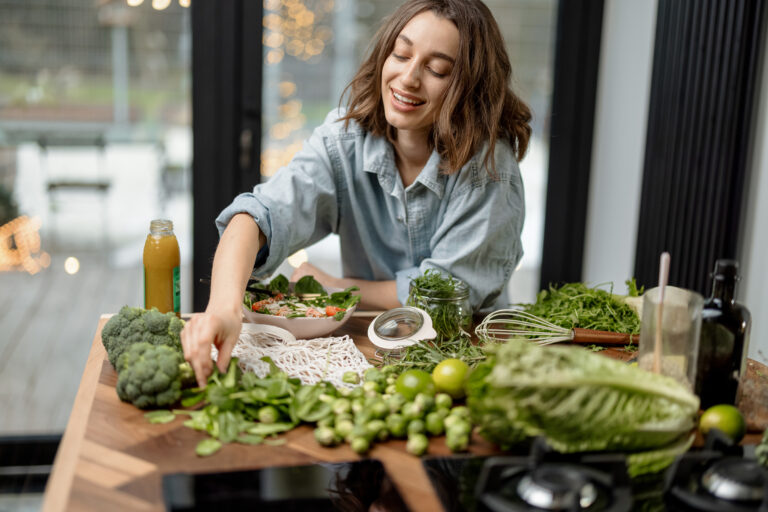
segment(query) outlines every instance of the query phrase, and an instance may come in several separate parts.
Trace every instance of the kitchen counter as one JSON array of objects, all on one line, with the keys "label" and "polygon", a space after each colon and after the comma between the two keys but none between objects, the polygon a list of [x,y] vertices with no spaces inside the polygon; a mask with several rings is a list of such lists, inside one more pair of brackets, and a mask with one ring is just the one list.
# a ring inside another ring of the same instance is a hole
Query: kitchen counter
[{"label": "kitchen counter", "polygon": [[[72,510],[117,511],[121,510],[154,511],[164,510],[162,490],[162,475],[180,472],[211,472],[261,468],[271,466],[295,466],[324,461],[331,462],[353,461],[361,458],[345,444],[332,448],[321,447],[315,440],[312,427],[302,426],[280,436],[287,441],[282,446],[227,444],[213,456],[202,458],[195,455],[195,446],[208,435],[183,426],[184,417],[180,416],[169,424],[151,424],[142,416],[146,412],[120,401],[115,391],[117,375],[107,359],[101,340],[101,330],[108,317],[102,316],[96,332],[67,427],[64,433],[45,492],[43,511]],[[380,460],[408,506],[419,511],[442,510],[419,458],[406,453],[404,439],[374,444],[368,456]],[[349,334],[366,357],[373,357],[374,347],[365,335],[371,317],[353,317],[334,335]],[[469,451],[479,454],[493,453],[494,447],[476,435]],[[442,437],[431,439],[428,454],[433,455],[450,455]]]},{"label": "kitchen counter", "polygon": [[[345,444],[332,448],[321,447],[315,440],[312,427],[301,426],[279,437],[286,442],[279,446],[262,445],[254,446],[233,443],[224,445],[220,451],[209,457],[198,457],[195,452],[196,444],[208,435],[183,426],[184,415],[167,424],[151,424],[143,417],[145,412],[120,401],[115,391],[117,375],[107,359],[101,340],[101,329],[109,317],[101,316],[71,414],[58,451],[44,497],[43,511],[72,510],[117,511],[122,510],[163,511],[162,476],[168,474],[221,472],[279,466],[297,466],[323,462],[341,462],[362,460]],[[413,511],[440,511],[442,507],[419,458],[406,453],[404,439],[374,444],[368,456],[381,462],[406,503]],[[366,334],[372,316],[355,316],[337,331],[335,335],[348,334],[366,357],[373,357],[375,351]],[[479,455],[493,454],[497,449],[476,434],[471,441],[470,452]],[[450,456],[442,436],[430,439],[428,455]],[[618,349],[609,349],[601,353],[607,356],[625,360],[633,355]],[[743,444],[757,444],[761,437],[755,432],[745,438]],[[695,445],[702,446],[700,437]]]}]

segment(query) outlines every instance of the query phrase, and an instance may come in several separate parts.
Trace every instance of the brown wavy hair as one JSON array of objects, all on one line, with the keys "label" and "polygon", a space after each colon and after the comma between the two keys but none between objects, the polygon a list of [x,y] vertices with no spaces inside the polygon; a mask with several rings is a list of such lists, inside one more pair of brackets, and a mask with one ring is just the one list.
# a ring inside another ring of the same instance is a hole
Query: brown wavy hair
[{"label": "brown wavy hair", "polygon": [[381,79],[383,63],[393,50],[397,38],[405,25],[415,16],[426,11],[453,22],[460,33],[459,49],[442,107],[431,130],[430,143],[440,153],[442,170],[447,173],[457,172],[477,153],[487,140],[489,146],[483,162],[493,176],[495,172],[494,148],[498,139],[508,140],[518,160],[522,160],[526,152],[531,132],[531,110],[510,88],[512,69],[499,28],[488,7],[481,0],[410,0],[399,7],[384,23],[375,36],[369,54],[350,83],[345,89],[342,98],[349,92],[345,125],[354,120],[374,135],[387,136],[390,141],[396,140],[396,131],[386,121],[382,98]]}]

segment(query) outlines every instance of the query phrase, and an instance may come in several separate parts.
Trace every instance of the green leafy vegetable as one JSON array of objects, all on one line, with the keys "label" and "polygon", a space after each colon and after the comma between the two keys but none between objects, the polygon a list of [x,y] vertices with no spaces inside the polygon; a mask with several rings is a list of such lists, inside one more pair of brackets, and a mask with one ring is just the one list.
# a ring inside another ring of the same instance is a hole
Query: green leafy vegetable
[{"label": "green leafy vegetable", "polygon": [[247,434],[242,434],[237,437],[236,442],[243,444],[256,445],[260,444],[264,441],[264,437],[259,435]]},{"label": "green leafy vegetable", "polygon": [[511,340],[504,344],[492,346],[487,361],[479,365],[469,378],[467,403],[484,436],[503,447],[508,447],[528,437],[543,436],[554,449],[563,452],[617,450],[635,453],[668,448],[686,438],[694,426],[699,404],[699,399],[671,378],[646,372],[636,367],[574,347],[564,346],[540,346],[518,340]]},{"label": "green leafy vegetable", "polygon": [[629,476],[633,478],[641,475],[657,473],[663,470],[672,464],[677,457],[688,451],[695,439],[695,434],[691,434],[687,436],[683,435],[677,441],[658,449],[629,453],[627,460],[627,465]]},{"label": "green leafy vegetable", "polygon": [[280,274],[272,279],[268,285],[268,290],[274,294],[275,292],[280,293],[287,294],[289,291],[289,279],[282,274]]},{"label": "green leafy vegetable", "polygon": [[177,417],[173,412],[166,410],[158,410],[156,411],[152,411],[144,414],[145,418],[151,423],[156,424],[162,424],[171,422]]},{"label": "green leafy vegetable", "polygon": [[215,453],[222,447],[222,443],[214,439],[205,439],[199,442],[196,448],[196,454],[202,457],[209,456]]},{"label": "green leafy vegetable", "polygon": [[[615,332],[637,334],[640,329],[640,319],[634,309],[609,291],[603,290],[597,287],[591,288],[582,283],[567,283],[558,288],[550,285],[549,290],[542,290],[537,296],[537,301],[533,304],[522,304],[524,311],[547,320],[561,327],[569,329],[576,327]],[[632,279],[629,293],[640,293]]]},{"label": "green leafy vegetable", "polygon": [[316,294],[327,295],[327,293],[321,284],[311,275],[301,277],[294,287],[294,293],[298,295],[309,294]]},{"label": "green leafy vegetable", "polygon": [[331,293],[329,297],[325,300],[324,300],[322,305],[330,305],[342,308],[348,309],[354,306],[359,302],[361,297],[352,293],[354,291],[358,291],[359,287],[353,286],[342,291]]},{"label": "green leafy vegetable", "polygon": [[768,468],[768,428],[764,433],[760,443],[758,445],[755,450],[755,454],[759,463]]}]

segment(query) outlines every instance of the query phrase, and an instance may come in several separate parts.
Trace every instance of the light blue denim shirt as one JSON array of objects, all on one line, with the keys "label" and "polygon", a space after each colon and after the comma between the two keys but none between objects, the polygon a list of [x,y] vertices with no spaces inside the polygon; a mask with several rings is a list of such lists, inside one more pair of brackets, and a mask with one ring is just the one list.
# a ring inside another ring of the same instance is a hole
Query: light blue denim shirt
[{"label": "light blue denim shirt", "polygon": [[445,271],[467,283],[470,289],[470,301],[475,312],[507,306],[506,285],[523,253],[520,237],[524,218],[524,194],[518,164],[508,143],[498,142],[495,151],[496,177],[492,178],[482,165],[483,151],[476,155],[457,173],[446,175],[439,172],[439,155],[435,150],[415,181],[405,189],[396,166],[393,146],[385,138],[372,135],[353,122],[344,130],[344,122],[337,122],[342,112],[333,110],[311,136],[289,164],[281,169],[268,181],[255,187],[253,192],[240,194],[215,220],[220,235],[236,213],[250,213],[266,237],[267,246],[261,250],[256,262],[257,275],[269,276],[292,253],[316,242],[332,232],[340,236],[343,276],[368,280],[396,280],[398,298],[403,305],[407,299],[410,280],[430,268]]}]

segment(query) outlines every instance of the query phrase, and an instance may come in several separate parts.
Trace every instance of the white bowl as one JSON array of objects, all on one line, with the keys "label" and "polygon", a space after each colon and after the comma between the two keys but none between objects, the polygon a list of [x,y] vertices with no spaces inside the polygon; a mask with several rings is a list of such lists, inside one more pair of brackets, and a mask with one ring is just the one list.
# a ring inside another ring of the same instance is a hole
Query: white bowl
[{"label": "white bowl", "polygon": [[[290,332],[298,339],[309,339],[323,337],[331,333],[339,328],[347,322],[356,309],[356,305],[347,309],[344,316],[341,320],[337,320],[332,317],[320,318],[309,318],[305,317],[291,318],[265,314],[251,311],[243,304],[244,318],[243,322],[250,323],[265,324],[280,327]],[[344,290],[336,288],[327,288],[326,290],[329,294]]]}]

